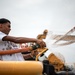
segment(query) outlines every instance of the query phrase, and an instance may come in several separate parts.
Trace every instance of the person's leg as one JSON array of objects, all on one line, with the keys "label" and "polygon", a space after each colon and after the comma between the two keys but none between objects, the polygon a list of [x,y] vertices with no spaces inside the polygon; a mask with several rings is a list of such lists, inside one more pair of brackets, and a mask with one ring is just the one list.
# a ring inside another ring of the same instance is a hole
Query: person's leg
[{"label": "person's leg", "polygon": [[44,71],[43,69],[43,74],[52,75],[56,75],[54,66],[51,64],[50,64],[48,60],[44,60],[43,63]]}]

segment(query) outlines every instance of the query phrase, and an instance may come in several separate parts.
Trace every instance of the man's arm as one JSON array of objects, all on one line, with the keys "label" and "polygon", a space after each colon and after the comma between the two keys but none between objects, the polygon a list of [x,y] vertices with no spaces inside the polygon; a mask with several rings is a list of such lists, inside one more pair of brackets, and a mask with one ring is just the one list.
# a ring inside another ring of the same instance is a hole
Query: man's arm
[{"label": "man's arm", "polygon": [[28,50],[32,50],[31,47],[27,47],[29,48],[18,49],[14,50],[5,50],[1,51],[0,49],[0,55],[5,55],[18,53],[23,52],[27,52]]},{"label": "man's arm", "polygon": [[16,43],[23,43],[34,42],[40,45],[40,47],[45,47],[46,45],[44,41],[33,38],[20,37],[7,36],[6,36],[1,40],[6,41],[10,41]]},{"label": "man's arm", "polygon": [[6,36],[1,40],[6,41],[10,41],[16,43],[24,43],[31,42],[35,42],[35,44],[38,40],[33,38],[21,37],[16,37],[10,36]]},{"label": "man's arm", "polygon": [[12,50],[14,49],[10,50],[2,50],[4,51],[0,50],[0,55],[5,55],[12,54],[25,52],[30,51],[37,50],[35,49],[40,48],[40,45],[37,44],[35,45],[24,48],[20,49],[18,49]]}]

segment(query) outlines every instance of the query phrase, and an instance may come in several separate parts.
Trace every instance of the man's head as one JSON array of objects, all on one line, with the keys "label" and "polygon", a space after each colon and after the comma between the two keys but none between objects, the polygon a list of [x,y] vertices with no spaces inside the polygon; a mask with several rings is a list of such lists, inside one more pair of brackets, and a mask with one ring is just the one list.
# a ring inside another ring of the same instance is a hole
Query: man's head
[{"label": "man's head", "polygon": [[0,24],[3,24],[8,22],[11,23],[8,19],[2,18],[0,20]]},{"label": "man's head", "polygon": [[11,29],[10,30],[11,26],[10,25],[11,23],[8,19],[2,18],[0,20],[0,31],[8,35]]}]

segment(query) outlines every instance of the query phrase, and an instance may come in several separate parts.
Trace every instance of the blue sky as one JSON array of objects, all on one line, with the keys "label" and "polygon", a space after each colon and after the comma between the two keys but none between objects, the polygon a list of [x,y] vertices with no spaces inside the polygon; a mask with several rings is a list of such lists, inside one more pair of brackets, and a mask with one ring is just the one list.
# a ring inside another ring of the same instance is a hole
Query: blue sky
[{"label": "blue sky", "polygon": [[[75,0],[0,0],[0,18],[6,18],[10,20],[11,21],[11,25],[12,29],[10,33],[10,35],[17,36],[33,37],[36,38],[37,35],[43,32],[44,29],[48,29],[50,31],[55,32],[53,33],[58,32],[62,32],[66,33],[68,31],[72,28],[75,27]],[[66,57],[67,62],[71,62],[70,61],[74,62],[75,60],[74,55],[75,57],[75,48],[74,46],[75,44],[70,45],[65,47],[60,48],[62,47],[59,48],[62,49],[60,52]],[[59,51],[59,49],[58,47],[56,50],[57,51]],[[75,36],[75,31],[74,34]]]}]

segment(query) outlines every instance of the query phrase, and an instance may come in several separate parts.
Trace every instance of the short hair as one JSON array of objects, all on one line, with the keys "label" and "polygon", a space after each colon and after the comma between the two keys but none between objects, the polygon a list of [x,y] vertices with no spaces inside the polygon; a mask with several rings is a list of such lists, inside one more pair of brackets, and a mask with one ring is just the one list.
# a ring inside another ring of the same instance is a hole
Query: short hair
[{"label": "short hair", "polygon": [[11,23],[8,19],[2,18],[0,20],[0,24],[3,24],[8,22]]}]

